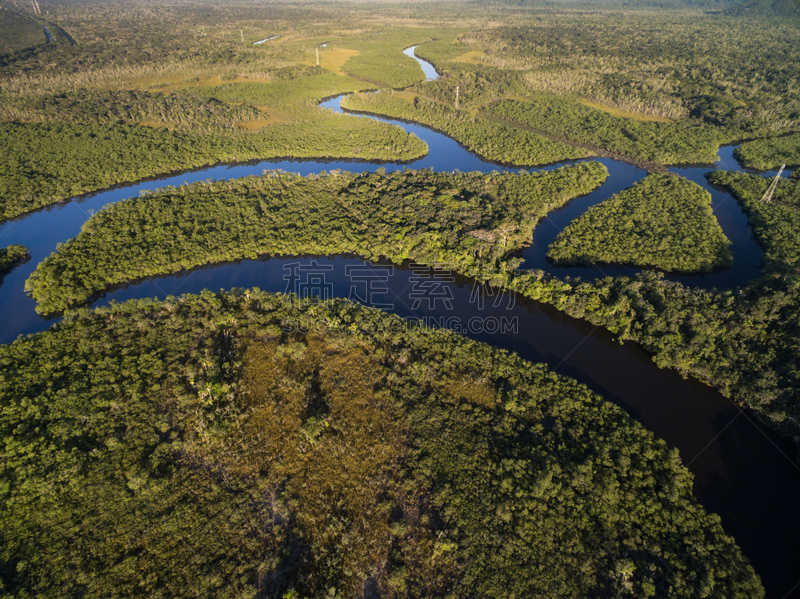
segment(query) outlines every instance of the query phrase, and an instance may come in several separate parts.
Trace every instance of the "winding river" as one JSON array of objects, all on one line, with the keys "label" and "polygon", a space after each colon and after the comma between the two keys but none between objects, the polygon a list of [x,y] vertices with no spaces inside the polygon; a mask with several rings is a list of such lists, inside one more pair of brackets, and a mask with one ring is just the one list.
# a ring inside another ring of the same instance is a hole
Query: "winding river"
[{"label": "winding river", "polygon": [[[304,291],[350,297],[435,326],[448,326],[478,340],[515,352],[528,360],[547,363],[554,371],[577,379],[620,406],[679,452],[683,461],[695,476],[694,493],[703,506],[720,515],[725,530],[735,538],[763,580],[769,598],[800,596],[800,514],[796,500],[800,495],[800,470],[789,458],[794,450],[713,389],[657,367],[636,343],[619,344],[604,330],[564,315],[551,307],[506,293],[494,296],[471,281],[442,272],[421,271],[409,265],[367,264],[355,257],[335,256],[318,258],[267,258],[205,267],[173,276],[155,277],[111,290],[96,300],[95,305],[137,298],[166,296],[237,287],[257,287],[271,292]],[[75,236],[94,210],[146,190],[209,179],[231,179],[277,169],[307,174],[338,169],[360,172],[366,171],[429,168],[439,171],[518,171],[482,160],[448,137],[423,126],[386,119],[376,119],[400,126],[427,142],[430,154],[411,164],[382,164],[347,161],[267,161],[254,164],[213,167],[97,193],[23,216],[0,226],[0,246],[17,243],[27,246],[33,258],[7,275],[0,289],[0,343],[49,328],[53,321],[38,317],[34,302],[23,292],[24,282],[39,262],[56,249],[56,245]],[[591,206],[640,180],[647,173],[634,166],[609,159],[598,159],[609,169],[610,177],[600,188],[552,213],[535,228],[532,245],[523,252],[524,268],[539,268],[561,275],[589,277],[634,273],[636,269],[620,267],[553,267],[545,258],[546,248],[564,226]],[[710,167],[671,168],[711,192],[714,211],[732,245],[735,267],[701,276],[672,276],[690,286],[729,287],[742,284],[758,274],[762,253],[753,240],[744,215],[731,195],[710,187],[703,176]],[[741,170],[733,157],[733,147],[724,147],[715,168]],[[439,282],[440,297],[419,299],[420,280]],[[415,57],[413,46],[404,52],[418,60],[429,79],[437,77],[432,65]],[[339,97],[321,103],[324,108],[341,111]]]}]

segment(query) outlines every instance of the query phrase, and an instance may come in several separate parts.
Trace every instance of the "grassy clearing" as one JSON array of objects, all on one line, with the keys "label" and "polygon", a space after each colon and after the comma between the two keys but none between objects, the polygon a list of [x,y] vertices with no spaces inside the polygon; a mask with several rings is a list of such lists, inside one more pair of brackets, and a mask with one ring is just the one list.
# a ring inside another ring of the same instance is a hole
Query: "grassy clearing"
[{"label": "grassy clearing", "polygon": [[[361,51],[345,48],[327,46],[329,47],[319,49],[319,66],[325,69],[333,72],[337,74],[343,74],[343,67],[348,60],[361,54]],[[316,65],[316,55],[311,59],[303,61],[306,65]]]},{"label": "grassy clearing", "polygon": [[138,123],[139,126],[148,127],[157,129],[164,128],[168,129],[173,127],[174,124],[165,121],[143,120]]},{"label": "grassy clearing", "polygon": [[484,61],[482,60],[486,55],[485,51],[481,50],[473,50],[465,53],[455,58],[449,59],[453,62],[467,63],[474,64],[480,64]]},{"label": "grassy clearing", "polygon": [[293,120],[293,116],[287,112],[272,108],[260,107],[259,110],[263,113],[263,118],[253,120],[241,123],[237,126],[250,131],[257,131],[267,126],[278,124],[284,124],[289,123]]},{"label": "grassy clearing", "polygon": [[171,93],[190,88],[206,88],[232,84],[245,83],[268,83],[272,80],[261,77],[246,77],[238,76],[233,79],[224,79],[219,75],[215,75],[210,77],[202,78],[179,79],[167,77],[168,78],[142,79],[135,83],[135,89],[146,89],[154,92]]},{"label": "grassy clearing", "polygon": [[393,96],[407,101],[412,104],[413,104],[417,97],[417,94],[411,91],[404,90],[402,91],[396,91],[392,92]]},{"label": "grassy clearing", "polygon": [[642,122],[673,122],[670,118],[649,115],[640,113],[630,112],[600,103],[584,99],[580,99],[580,102],[585,105],[602,111],[615,116],[631,119]]}]

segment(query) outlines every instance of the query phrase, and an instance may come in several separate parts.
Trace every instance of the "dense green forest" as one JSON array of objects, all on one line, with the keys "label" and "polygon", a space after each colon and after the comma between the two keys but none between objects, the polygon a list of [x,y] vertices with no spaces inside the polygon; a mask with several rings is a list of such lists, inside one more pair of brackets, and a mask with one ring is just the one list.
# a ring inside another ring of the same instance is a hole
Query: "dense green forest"
[{"label": "dense green forest", "polygon": [[789,135],[746,142],[737,147],[735,151],[735,157],[746,167],[761,170],[776,169],[785,164],[791,168],[800,167],[800,134]]},{"label": "dense green forest", "polygon": [[29,253],[26,247],[19,245],[11,245],[0,249],[0,282],[2,282],[2,277],[28,257]]},{"label": "dense green forest", "polygon": [[731,265],[730,241],[726,238],[711,208],[711,195],[696,184],[678,176],[650,174],[632,187],[591,208],[565,228],[551,245],[546,255],[557,264],[579,264],[614,263],[657,268],[664,271],[697,272]]},{"label": "dense green forest", "polygon": [[178,168],[196,168],[208,165],[278,157],[315,157],[376,159],[389,161],[410,160],[423,156],[428,147],[415,136],[408,134],[398,127],[364,119],[357,119],[320,110],[320,115],[315,121],[292,123],[271,128],[259,133],[233,132],[227,135],[200,135],[176,133],[165,129],[125,125],[69,124],[56,123],[28,124],[0,123],[0,138],[6,150],[0,164],[0,217],[7,219],[69,197],[162,173],[169,173]]},{"label": "dense green forest", "polygon": [[765,268],[770,271],[795,275],[800,274],[800,178],[795,177],[790,180],[782,179],[777,185],[772,201],[768,203],[761,200],[773,179],[742,173],[716,171],[708,174],[708,178],[711,183],[728,189],[740,203],[747,214],[751,228],[759,244],[764,250]]},{"label": "dense green forest", "polygon": [[675,122],[643,122],[615,115],[587,106],[579,101],[550,95],[540,95],[530,100],[504,100],[489,105],[485,109],[488,113],[513,123],[517,123],[592,147],[604,149],[634,160],[643,160],[666,164],[695,163],[711,163],[715,161],[718,148],[723,143],[730,140],[723,131],[701,123]]},{"label": "dense green forest", "polygon": [[552,140],[544,136],[519,128],[476,117],[466,111],[418,96],[411,98],[392,94],[380,93],[376,94],[358,94],[344,98],[341,105],[344,109],[360,112],[375,113],[409,121],[421,122],[445,133],[458,141],[468,149],[490,160],[518,166],[542,165],[590,156],[592,152]]},{"label": "dense green forest", "polygon": [[[563,281],[536,271],[515,272],[520,260],[513,254],[526,245],[537,220],[572,197],[595,188],[607,174],[598,163],[585,163],[547,173],[519,175],[436,174],[427,171],[355,175],[338,173],[305,177],[275,174],[233,182],[199,183],[117,203],[99,212],[85,224],[81,233],[39,264],[26,285],[43,313],[62,311],[115,284],[222,261],[255,257],[264,253],[281,255],[354,253],[369,259],[387,257],[393,261],[446,262],[465,275],[514,288],[517,292],[604,327],[622,339],[633,339],[654,355],[655,363],[711,384],[742,405],[748,405],[767,422],[800,442],[800,372],[792,360],[800,349],[800,317],[795,309],[800,301],[800,285],[780,269],[740,290],[712,291],[688,288],[654,274],[603,279],[595,282]],[[796,237],[786,236],[783,262],[798,263]]]},{"label": "dense green forest", "polygon": [[[70,315],[52,330],[0,347],[0,428],[6,452],[0,467],[0,574],[3,592],[16,597],[198,596],[333,597],[373,593],[388,597],[701,597],[754,599],[764,595],[758,579],[715,515],[707,515],[692,496],[692,478],[675,453],[621,410],[577,383],[502,352],[447,332],[408,327],[404,321],[342,301],[329,306],[299,304],[290,297],[249,290],[154,301],[143,300]],[[306,335],[286,332],[288,323],[327,322],[326,330]]]},{"label": "dense green forest", "polygon": [[193,95],[153,92],[137,90],[97,92],[91,94],[72,92],[48,95],[22,101],[15,106],[7,105],[0,109],[7,119],[35,123],[58,122],[62,123],[112,126],[121,124],[138,125],[144,123],[186,133],[223,133],[226,129],[260,119],[261,112],[251,105],[233,105],[214,98],[204,98]]},{"label": "dense green forest", "polygon": [[40,264],[25,285],[43,314],[67,310],[112,285],[154,275],[172,273],[201,265],[267,254],[285,255],[353,253],[373,260],[384,256],[398,263],[408,259],[429,263],[444,261],[454,264],[461,273],[483,279],[490,273],[511,272],[520,260],[512,254],[529,243],[535,223],[553,209],[599,186],[609,174],[602,164],[591,162],[533,174],[454,174],[419,171],[356,174],[336,172],[305,177],[275,173],[225,182],[199,183],[166,190],[110,205],[87,221],[79,235],[64,244]]},{"label": "dense green forest", "polygon": [[46,37],[42,26],[28,16],[4,8],[0,9],[0,56],[46,43]]}]

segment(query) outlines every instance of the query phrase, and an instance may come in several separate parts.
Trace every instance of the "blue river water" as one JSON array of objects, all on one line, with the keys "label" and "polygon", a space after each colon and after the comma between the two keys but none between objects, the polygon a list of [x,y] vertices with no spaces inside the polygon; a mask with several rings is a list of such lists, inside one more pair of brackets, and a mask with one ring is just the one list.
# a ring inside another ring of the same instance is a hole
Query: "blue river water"
[{"label": "blue river water", "polygon": [[[555,371],[575,378],[620,406],[679,452],[683,461],[695,476],[694,494],[706,508],[720,515],[726,532],[733,535],[763,580],[769,597],[784,598],[800,580],[800,515],[795,505],[800,493],[800,472],[787,455],[794,455],[786,444],[709,387],[657,368],[648,355],[633,343],[620,344],[606,332],[541,304],[507,293],[498,294],[444,270],[432,271],[408,264],[368,264],[353,256],[307,257],[267,257],[209,266],[169,276],[149,278],[110,290],[96,298],[92,305],[145,297],[160,297],[211,290],[257,287],[267,291],[309,293],[323,297],[348,297],[433,326],[446,326],[471,337],[520,354],[523,358],[548,364]],[[35,303],[24,293],[24,282],[40,261],[77,233],[92,214],[107,204],[138,195],[141,191],[204,180],[232,179],[279,169],[304,175],[338,169],[356,172],[428,168],[440,171],[520,171],[480,159],[447,136],[420,125],[369,116],[351,116],[355,118],[374,118],[403,128],[428,143],[429,154],[410,164],[330,160],[281,160],[212,167],[128,185],[79,198],[17,218],[0,226],[0,245],[19,243],[28,247],[33,258],[7,275],[0,288],[0,343],[46,329],[54,323],[35,314]],[[711,193],[714,212],[732,244],[734,267],[702,276],[671,276],[689,285],[707,288],[740,286],[758,274],[762,253],[750,234],[746,218],[732,196],[709,186],[703,175],[714,168],[741,169],[733,157],[733,147],[724,147],[714,167],[683,167],[670,170],[695,182]],[[523,251],[524,268],[539,268],[561,276],[595,277],[635,273],[636,269],[613,266],[559,268],[548,263],[545,251],[560,230],[585,210],[640,180],[646,173],[638,167],[609,159],[598,159],[609,169],[609,179],[598,189],[552,213],[535,228],[531,245]],[[421,281],[439,284],[440,294],[435,298],[420,296]],[[322,102],[323,108],[341,111],[340,97]],[[420,61],[427,78],[439,77],[432,65]],[[404,52],[415,58],[413,46]]]}]

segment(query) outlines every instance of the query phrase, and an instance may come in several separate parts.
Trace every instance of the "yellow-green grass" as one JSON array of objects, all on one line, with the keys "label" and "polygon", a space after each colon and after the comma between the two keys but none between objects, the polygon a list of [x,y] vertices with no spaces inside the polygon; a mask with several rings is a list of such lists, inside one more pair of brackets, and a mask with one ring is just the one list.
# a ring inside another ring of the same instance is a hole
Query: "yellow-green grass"
[{"label": "yellow-green grass", "polygon": [[137,123],[141,126],[155,128],[167,128],[171,127],[171,123],[166,122],[164,121],[144,120]]},{"label": "yellow-green grass", "polygon": [[198,87],[204,88],[230,84],[245,83],[267,83],[271,80],[261,77],[246,77],[238,76],[233,79],[223,80],[221,76],[219,74],[208,77],[202,78],[189,78],[168,77],[145,79],[134,82],[135,89],[145,89],[149,91],[156,92],[171,93],[183,89]]},{"label": "yellow-green grass", "polygon": [[269,125],[287,123],[291,122],[292,116],[283,111],[277,109],[266,107],[259,107],[259,110],[262,114],[262,118],[245,122],[239,124],[238,127],[252,131],[257,131]]},{"label": "yellow-green grass", "polygon": [[457,57],[451,59],[451,62],[472,63],[480,63],[484,62],[481,59],[487,55],[483,50],[473,50],[465,53]]},{"label": "yellow-green grass", "polygon": [[392,95],[399,98],[406,100],[412,104],[417,97],[417,94],[409,91],[394,91]]},{"label": "yellow-green grass", "polygon": [[667,118],[626,111],[605,104],[584,99],[580,99],[580,102],[585,105],[602,111],[612,115],[630,119],[642,122],[671,122],[671,119]]},{"label": "yellow-green grass", "polygon": [[[346,48],[335,47],[319,48],[319,54],[320,66],[337,74],[342,74],[342,70],[345,63],[352,57],[360,55],[360,51]],[[303,61],[304,64],[312,65],[316,64],[316,57],[315,55],[308,59]]]}]

